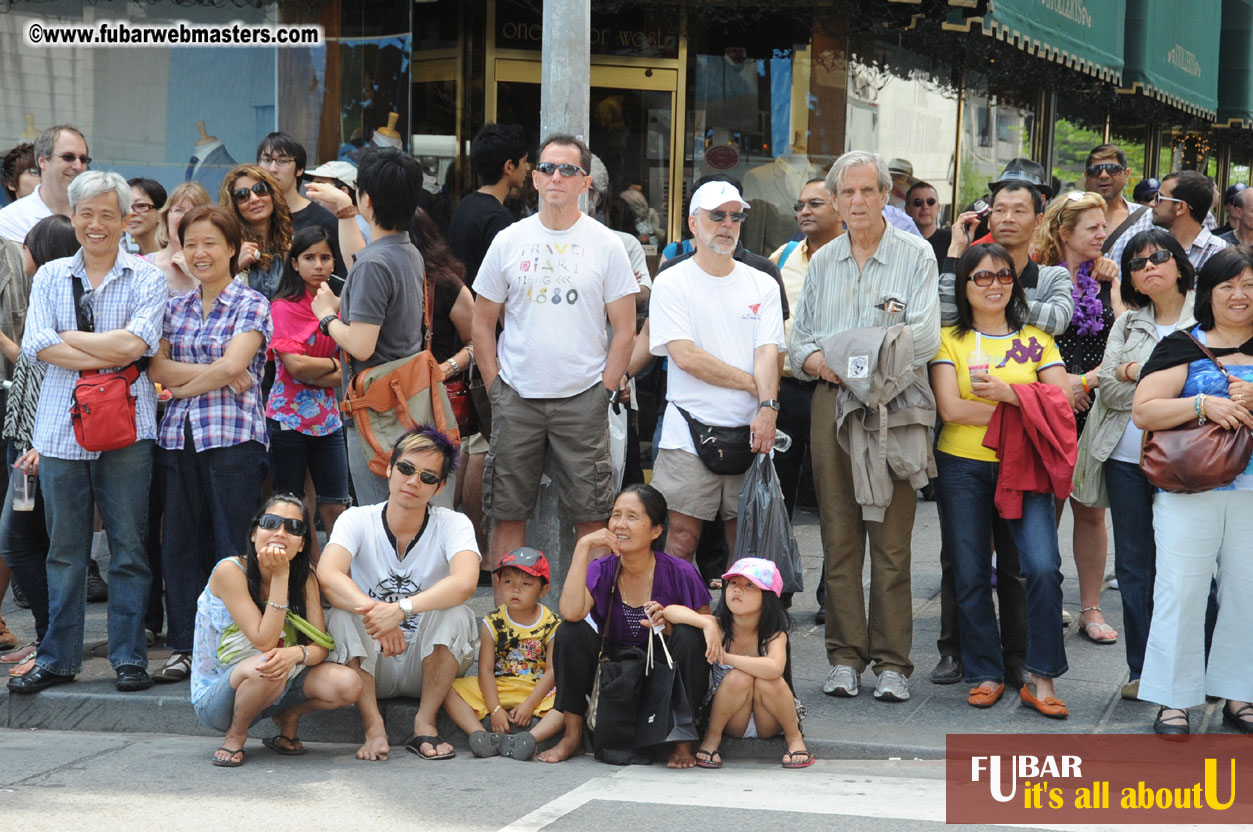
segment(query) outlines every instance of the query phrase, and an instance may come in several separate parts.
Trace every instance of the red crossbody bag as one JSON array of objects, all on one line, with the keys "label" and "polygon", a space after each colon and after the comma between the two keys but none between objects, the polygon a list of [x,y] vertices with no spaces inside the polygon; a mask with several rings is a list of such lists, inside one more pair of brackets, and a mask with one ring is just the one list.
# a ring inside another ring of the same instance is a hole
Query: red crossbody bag
[{"label": "red crossbody bag", "polygon": [[[137,362],[114,372],[83,371],[73,389],[70,416],[76,441],[86,451],[101,452],[124,448],[137,442],[136,399],[129,388],[138,380],[140,371]],[[82,311],[84,293],[81,281],[75,276],[71,276],[78,329],[82,331],[95,331]]]}]

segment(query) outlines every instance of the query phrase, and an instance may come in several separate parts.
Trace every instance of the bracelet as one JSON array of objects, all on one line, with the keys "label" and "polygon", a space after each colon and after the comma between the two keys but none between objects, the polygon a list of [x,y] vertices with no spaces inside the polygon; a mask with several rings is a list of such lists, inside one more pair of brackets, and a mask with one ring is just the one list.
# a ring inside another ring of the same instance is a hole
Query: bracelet
[{"label": "bracelet", "polygon": [[290,608],[286,604],[282,605],[276,604],[271,601],[267,600],[266,605],[285,612]]},{"label": "bracelet", "polygon": [[309,660],[309,653],[308,648],[302,644],[297,646],[302,650],[302,658],[301,665],[307,665]]},{"label": "bracelet", "polygon": [[461,368],[459,364],[455,359],[455,357],[450,357],[447,361],[448,364],[451,365],[453,372],[450,374],[455,376],[461,372]]},{"label": "bracelet", "polygon": [[340,371],[341,366],[337,359],[333,357],[329,357],[332,362],[332,371],[330,372],[337,373]]},{"label": "bracelet", "polygon": [[502,706],[498,704],[492,711],[490,715],[494,715],[494,713],[502,709]]},{"label": "bracelet", "polygon": [[1197,395],[1194,401],[1194,409],[1199,425],[1203,425],[1207,423],[1207,419],[1204,402],[1206,395],[1202,393]]},{"label": "bracelet", "polygon": [[1088,382],[1086,378],[1086,373],[1080,375],[1081,383],[1085,393],[1085,394],[1091,395],[1091,389]]}]

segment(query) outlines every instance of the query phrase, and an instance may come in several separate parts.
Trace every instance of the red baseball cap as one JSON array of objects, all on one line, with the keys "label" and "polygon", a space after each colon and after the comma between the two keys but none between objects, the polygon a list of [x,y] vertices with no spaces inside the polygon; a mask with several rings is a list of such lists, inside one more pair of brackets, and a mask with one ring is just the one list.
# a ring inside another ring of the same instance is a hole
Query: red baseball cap
[{"label": "red baseball cap", "polygon": [[530,547],[519,547],[506,554],[502,559],[499,565],[494,571],[498,572],[507,567],[512,567],[550,583],[550,566],[544,554],[537,549]]}]

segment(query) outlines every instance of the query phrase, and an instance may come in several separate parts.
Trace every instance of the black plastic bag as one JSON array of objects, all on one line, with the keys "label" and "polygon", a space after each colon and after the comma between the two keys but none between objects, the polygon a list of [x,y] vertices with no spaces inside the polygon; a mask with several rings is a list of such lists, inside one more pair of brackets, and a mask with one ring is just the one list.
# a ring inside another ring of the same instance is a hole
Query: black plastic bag
[{"label": "black plastic bag", "polygon": [[[638,708],[635,743],[640,748],[647,748],[661,744],[699,739],[692,709],[682,677],[665,647],[664,636],[657,634],[650,639],[649,652],[650,666],[644,679],[642,696]],[[659,641],[662,645],[661,655],[654,652],[654,646]]]},{"label": "black plastic bag", "polygon": [[745,475],[738,499],[738,519],[734,552],[734,561],[744,557],[758,557],[773,561],[777,566],[783,581],[783,591],[791,593],[804,591],[803,570],[799,549],[772,461],[768,454],[757,454]]}]

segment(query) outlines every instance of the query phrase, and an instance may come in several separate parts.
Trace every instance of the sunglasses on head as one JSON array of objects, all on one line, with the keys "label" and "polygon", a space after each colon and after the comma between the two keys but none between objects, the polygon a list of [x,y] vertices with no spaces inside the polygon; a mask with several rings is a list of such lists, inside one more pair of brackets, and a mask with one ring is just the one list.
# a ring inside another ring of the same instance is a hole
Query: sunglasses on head
[{"label": "sunglasses on head", "polygon": [[272,531],[283,527],[290,535],[303,537],[308,529],[303,519],[283,517],[279,515],[267,513],[261,516],[258,522],[259,528]]},{"label": "sunglasses on head", "polygon": [[971,276],[971,280],[976,286],[983,287],[987,287],[992,285],[994,280],[1003,285],[1010,285],[1014,282],[1015,274],[1012,270],[1007,268],[994,272],[985,270],[974,272]]},{"label": "sunglasses on head", "polygon": [[237,203],[244,203],[248,201],[254,193],[259,197],[265,197],[272,193],[270,186],[265,181],[259,181],[249,188],[237,188],[232,191],[232,198]]},{"label": "sunglasses on head", "polygon": [[1084,170],[1089,177],[1098,177],[1104,172],[1112,176],[1116,176],[1126,170],[1126,167],[1118,163],[1100,163],[1090,165]]},{"label": "sunglasses on head", "polygon": [[535,165],[534,169],[542,174],[550,176],[558,172],[564,177],[569,178],[581,175],[586,175],[586,171],[577,165],[569,163],[558,164],[551,162],[541,162]]},{"label": "sunglasses on head", "polygon": [[72,164],[76,161],[78,161],[85,166],[91,165],[92,157],[85,155],[79,155],[67,152],[66,153],[56,154],[57,157],[67,164]]},{"label": "sunglasses on head", "polygon": [[925,200],[922,198],[915,198],[911,201],[914,207],[920,207],[925,204],[928,206],[935,206],[938,200],[935,198],[926,198]]},{"label": "sunglasses on head", "polygon": [[730,212],[718,210],[708,210],[704,212],[713,223],[721,223],[730,217],[733,223],[743,223],[747,217],[747,212],[743,211],[735,212]]},{"label": "sunglasses on head", "polygon": [[1163,264],[1172,259],[1172,254],[1167,250],[1163,249],[1159,249],[1146,256],[1131,258],[1128,262],[1128,269],[1132,272],[1138,271],[1143,269],[1150,263],[1158,265]]},{"label": "sunglasses on head", "polygon": [[415,466],[407,461],[402,460],[395,463],[394,468],[406,479],[412,478],[415,474],[419,474],[421,482],[427,485],[438,485],[441,481],[441,477],[434,472],[423,469],[419,469]]}]

